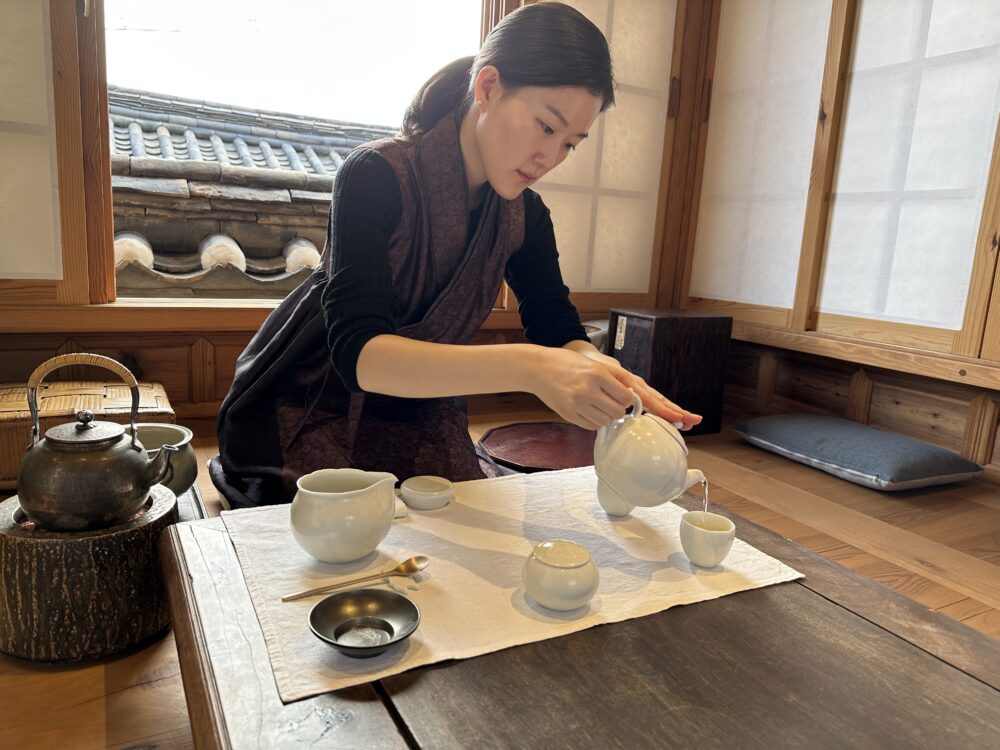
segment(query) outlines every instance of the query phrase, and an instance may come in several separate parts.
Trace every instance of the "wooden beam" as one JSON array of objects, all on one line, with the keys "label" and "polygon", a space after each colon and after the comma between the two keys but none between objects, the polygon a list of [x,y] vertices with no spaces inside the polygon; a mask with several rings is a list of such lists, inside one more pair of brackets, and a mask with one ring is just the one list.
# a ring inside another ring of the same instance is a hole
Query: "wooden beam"
[{"label": "wooden beam", "polygon": [[965,431],[962,453],[968,458],[984,466],[991,463],[997,435],[998,423],[1000,416],[1000,408],[990,393],[982,393],[970,402]]},{"label": "wooden beam", "polygon": [[[699,136],[702,129],[707,133],[707,126],[699,121],[700,102],[709,68],[714,72],[713,14],[717,15],[719,3],[712,0],[680,0],[683,7],[682,33],[674,53],[680,56],[677,70],[679,91],[677,114],[672,142],[664,146],[672,152],[661,243],[658,248],[661,257],[656,284],[656,307],[666,308],[679,306],[681,297],[678,293],[685,264],[684,251],[686,247],[687,228],[692,204],[698,198],[694,193],[695,175],[699,169]],[[704,153],[700,152],[700,161],[704,162]],[[717,18],[714,29],[717,40]]]},{"label": "wooden beam", "polygon": [[769,410],[775,398],[775,390],[777,381],[779,361],[771,350],[763,350],[760,356],[758,366],[758,376],[756,388],[757,409],[765,414]]},{"label": "wooden beam", "polygon": [[806,330],[814,326],[814,318],[827,231],[831,192],[839,148],[839,138],[845,107],[845,84],[853,43],[855,22],[859,0],[833,0],[820,102],[807,198],[802,242],[795,293],[790,325],[793,330]]},{"label": "wooden beam", "polygon": [[847,405],[845,415],[846,419],[868,425],[874,382],[863,368],[859,368],[853,375],[849,384]]},{"label": "wooden beam", "polygon": [[894,322],[856,316],[840,315],[829,313],[814,313],[812,329],[818,332],[848,338],[865,340],[883,344],[888,344],[953,354],[956,334],[954,330]]},{"label": "wooden beam", "polygon": [[[678,0],[674,22],[671,65],[669,73],[668,102],[664,131],[660,178],[658,187],[657,208],[654,231],[653,249],[651,257],[648,292],[648,300],[642,307],[657,307],[661,275],[666,272],[673,276],[676,264],[667,250],[667,219],[670,202],[671,179],[677,136],[678,120],[681,115],[682,101],[682,87],[681,78],[685,64],[684,51],[688,12],[690,4],[687,0]],[[677,152],[679,158],[687,153],[684,149]]]},{"label": "wooden beam", "polygon": [[909,349],[903,347],[862,342],[813,332],[799,332],[765,327],[734,321],[733,334],[734,339],[852,362],[863,365],[902,372],[1000,391],[1000,364],[948,354]]},{"label": "wooden beam", "polygon": [[[1000,362],[1000,262],[995,267],[992,279],[993,281],[987,315],[984,327],[984,332],[981,350],[979,356],[985,360]],[[991,240],[991,251],[995,260],[1000,250],[1000,229]]]},{"label": "wooden beam", "polygon": [[73,305],[90,303],[87,239],[86,203],[84,173],[83,135],[82,131],[76,1],[72,0],[51,0],[50,11],[55,120],[57,151],[63,274],[62,280],[56,283],[56,296],[58,304]]},{"label": "wooden beam", "polygon": [[1000,123],[998,123],[995,138],[975,252],[962,328],[956,333],[953,353],[966,356],[983,356],[990,359],[1000,359],[1000,301],[997,294],[997,278],[1000,273],[998,262],[998,247],[1000,243]]},{"label": "wooden beam", "polygon": [[192,345],[190,355],[190,364],[191,400],[194,404],[215,401],[215,347],[207,338],[201,337]]},{"label": "wooden beam", "polygon": [[113,242],[114,227],[112,212],[112,195],[110,169],[110,146],[108,128],[108,92],[107,88],[103,0],[94,0],[89,17],[79,18],[79,48],[80,92],[84,166],[84,180],[89,288],[89,301],[98,305],[114,301],[116,295]]}]

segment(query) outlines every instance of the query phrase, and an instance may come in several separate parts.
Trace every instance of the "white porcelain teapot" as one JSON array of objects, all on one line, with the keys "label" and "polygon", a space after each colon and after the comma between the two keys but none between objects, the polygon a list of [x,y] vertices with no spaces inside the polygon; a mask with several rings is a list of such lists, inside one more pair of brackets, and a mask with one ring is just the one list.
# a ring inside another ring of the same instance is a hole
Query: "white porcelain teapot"
[{"label": "white porcelain teapot", "polygon": [[673,500],[694,484],[707,481],[701,471],[687,468],[687,447],[679,431],[674,425],[651,413],[643,413],[641,398],[633,393],[633,408],[630,414],[598,430],[594,451],[594,465],[598,480],[597,492],[600,505],[611,516],[626,516],[634,506],[651,507]]},{"label": "white porcelain teapot", "polygon": [[308,554],[323,562],[342,563],[358,560],[373,551],[388,533],[393,521],[395,502],[394,486],[397,479],[394,475],[383,472],[370,472],[354,469],[322,469],[300,477],[297,482],[297,491],[290,509],[291,530],[296,541]]}]

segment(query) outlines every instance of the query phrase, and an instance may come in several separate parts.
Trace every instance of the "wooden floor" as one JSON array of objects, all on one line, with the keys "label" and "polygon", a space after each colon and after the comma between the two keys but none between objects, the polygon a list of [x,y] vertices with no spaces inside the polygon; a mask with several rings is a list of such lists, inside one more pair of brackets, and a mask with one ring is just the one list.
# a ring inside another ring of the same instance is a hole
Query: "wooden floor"
[{"label": "wooden floor", "polygon": [[[710,498],[747,518],[996,638],[1000,638],[1000,488],[979,480],[950,487],[890,494],[867,490],[755,448],[724,434],[691,438],[689,464],[704,471],[713,487],[725,490]],[[55,667],[36,665],[0,656],[0,748],[193,748],[173,636],[134,653],[86,667]],[[521,395],[470,399],[470,431],[475,439],[492,426],[521,421],[543,421],[553,418],[536,400]],[[212,515],[221,511],[221,502],[204,469],[206,460],[217,452],[213,439],[200,439],[195,442],[202,470],[197,481]]]}]

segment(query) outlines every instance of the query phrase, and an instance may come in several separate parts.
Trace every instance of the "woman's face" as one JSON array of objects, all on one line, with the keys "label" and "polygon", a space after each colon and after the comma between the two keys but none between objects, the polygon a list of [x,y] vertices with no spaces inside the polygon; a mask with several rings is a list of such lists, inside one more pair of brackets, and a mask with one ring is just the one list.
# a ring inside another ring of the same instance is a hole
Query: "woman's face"
[{"label": "woman's face", "polygon": [[585,89],[576,87],[526,87],[510,92],[504,90],[494,68],[484,68],[477,78],[473,113],[477,114],[475,128],[479,164],[471,165],[470,183],[477,177],[484,178],[500,196],[508,200],[514,199],[541,177],[561,163],[588,134],[601,109],[602,100]]}]

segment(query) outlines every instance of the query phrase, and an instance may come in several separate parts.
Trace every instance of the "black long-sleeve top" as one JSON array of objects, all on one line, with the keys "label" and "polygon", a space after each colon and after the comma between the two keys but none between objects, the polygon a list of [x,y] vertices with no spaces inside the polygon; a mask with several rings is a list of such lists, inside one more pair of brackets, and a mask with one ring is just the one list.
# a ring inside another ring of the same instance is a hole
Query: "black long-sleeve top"
[{"label": "black long-sleeve top", "polygon": [[[360,392],[356,374],[357,361],[364,345],[375,336],[397,332],[396,308],[388,258],[388,243],[402,215],[402,199],[398,181],[388,162],[376,151],[364,148],[353,151],[341,165],[334,185],[328,241],[331,252],[331,277],[322,299],[333,366],[347,388]],[[525,236],[523,245],[509,258],[504,277],[515,293],[526,338],[533,343],[559,347],[572,340],[588,340],[559,269],[554,231],[548,210],[536,192],[525,189]],[[469,237],[479,222],[481,206],[469,215]]]}]

